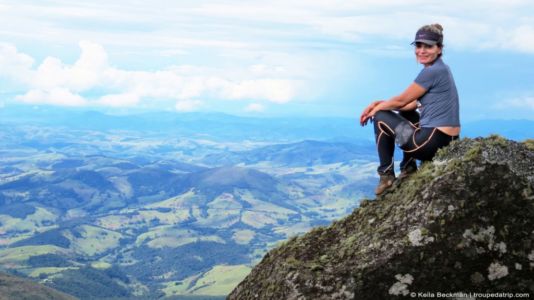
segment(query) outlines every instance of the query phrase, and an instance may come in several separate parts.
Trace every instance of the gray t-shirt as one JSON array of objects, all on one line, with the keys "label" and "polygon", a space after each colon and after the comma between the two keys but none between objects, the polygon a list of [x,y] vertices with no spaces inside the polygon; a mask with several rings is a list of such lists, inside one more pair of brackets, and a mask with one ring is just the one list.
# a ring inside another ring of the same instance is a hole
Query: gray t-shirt
[{"label": "gray t-shirt", "polygon": [[421,110],[420,127],[460,126],[459,115],[459,99],[455,83],[449,67],[443,63],[442,59],[438,58],[432,65],[424,68],[419,74],[414,81],[419,85],[426,89],[426,93],[418,100],[421,105]]}]

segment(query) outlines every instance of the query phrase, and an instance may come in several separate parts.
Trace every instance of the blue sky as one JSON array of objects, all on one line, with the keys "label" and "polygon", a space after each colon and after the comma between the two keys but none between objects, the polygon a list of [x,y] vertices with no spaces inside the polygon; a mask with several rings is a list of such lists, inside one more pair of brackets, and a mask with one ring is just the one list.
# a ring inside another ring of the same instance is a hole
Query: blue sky
[{"label": "blue sky", "polygon": [[0,109],[16,105],[53,105],[122,113],[159,110],[174,111],[214,111],[240,115],[277,116],[357,116],[369,101],[395,96],[411,83],[421,68],[416,62],[410,44],[417,29],[424,24],[441,23],[445,30],[444,60],[452,68],[460,94],[462,120],[467,121],[485,119],[534,119],[534,2],[530,0],[421,1],[417,0],[329,1],[318,0],[272,1],[199,0],[191,1],[12,1],[0,0]]}]

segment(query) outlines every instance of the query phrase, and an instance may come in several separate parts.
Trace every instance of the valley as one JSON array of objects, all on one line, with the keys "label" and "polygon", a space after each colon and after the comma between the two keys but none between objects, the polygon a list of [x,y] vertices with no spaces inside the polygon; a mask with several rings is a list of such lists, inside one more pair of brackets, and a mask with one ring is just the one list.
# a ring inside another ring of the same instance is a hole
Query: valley
[{"label": "valley", "polygon": [[320,141],[307,138],[252,138],[245,132],[234,131],[234,136],[224,138],[201,132],[193,136],[164,131],[102,128],[98,130],[45,124],[39,126],[7,122],[0,125],[2,142],[0,150],[0,266],[5,271],[28,277],[61,291],[82,298],[186,296],[224,296],[239,282],[270,248],[286,239],[345,216],[358,206],[359,200],[369,196],[375,181],[374,145],[361,141]]}]

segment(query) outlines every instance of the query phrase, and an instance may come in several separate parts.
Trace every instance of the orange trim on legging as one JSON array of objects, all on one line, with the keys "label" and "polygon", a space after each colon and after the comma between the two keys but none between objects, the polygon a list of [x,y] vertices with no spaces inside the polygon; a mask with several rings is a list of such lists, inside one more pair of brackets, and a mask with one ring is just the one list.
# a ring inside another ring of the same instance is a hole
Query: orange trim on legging
[{"label": "orange trim on legging", "polygon": [[416,128],[416,129],[412,135],[412,139],[413,143],[415,146],[415,147],[419,147],[418,146],[415,140],[415,136],[416,132],[420,130],[420,128]]},{"label": "orange trim on legging", "polygon": [[377,139],[377,149],[379,149],[379,147],[380,139],[382,135],[384,132],[382,129]]},{"label": "orange trim on legging", "polygon": [[[382,127],[382,125],[386,126],[390,131],[392,129],[384,122],[380,121],[377,123],[380,131],[380,133],[377,139],[377,150],[379,147],[380,139],[382,135],[383,134],[387,134],[385,135],[390,136]],[[392,131],[393,133],[395,132],[393,131]]]},{"label": "orange trim on legging", "polygon": [[379,121],[378,124],[378,126],[382,131],[383,132],[387,135],[390,136],[389,134],[385,132],[385,130],[381,128],[381,125],[383,125],[387,127],[390,131],[393,135],[394,134],[394,130],[390,129],[392,128],[388,126],[385,122]]},{"label": "orange trim on legging", "polygon": [[[403,152],[409,153],[413,152],[419,149],[427,144],[433,136],[436,130],[436,128],[434,128],[431,134],[428,139],[419,146],[418,145],[415,149],[411,150],[406,150]],[[415,137],[415,133],[414,131],[414,135]]]}]

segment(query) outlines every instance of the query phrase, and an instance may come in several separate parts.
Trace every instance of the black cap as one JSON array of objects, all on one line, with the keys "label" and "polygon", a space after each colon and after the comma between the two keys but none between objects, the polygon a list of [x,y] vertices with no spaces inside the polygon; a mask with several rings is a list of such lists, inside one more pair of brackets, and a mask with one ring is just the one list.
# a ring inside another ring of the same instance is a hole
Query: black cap
[{"label": "black cap", "polygon": [[424,43],[425,44],[432,45],[432,46],[442,42],[443,41],[443,37],[441,34],[427,30],[418,30],[415,36],[415,40],[411,43],[412,45],[418,42]]}]

